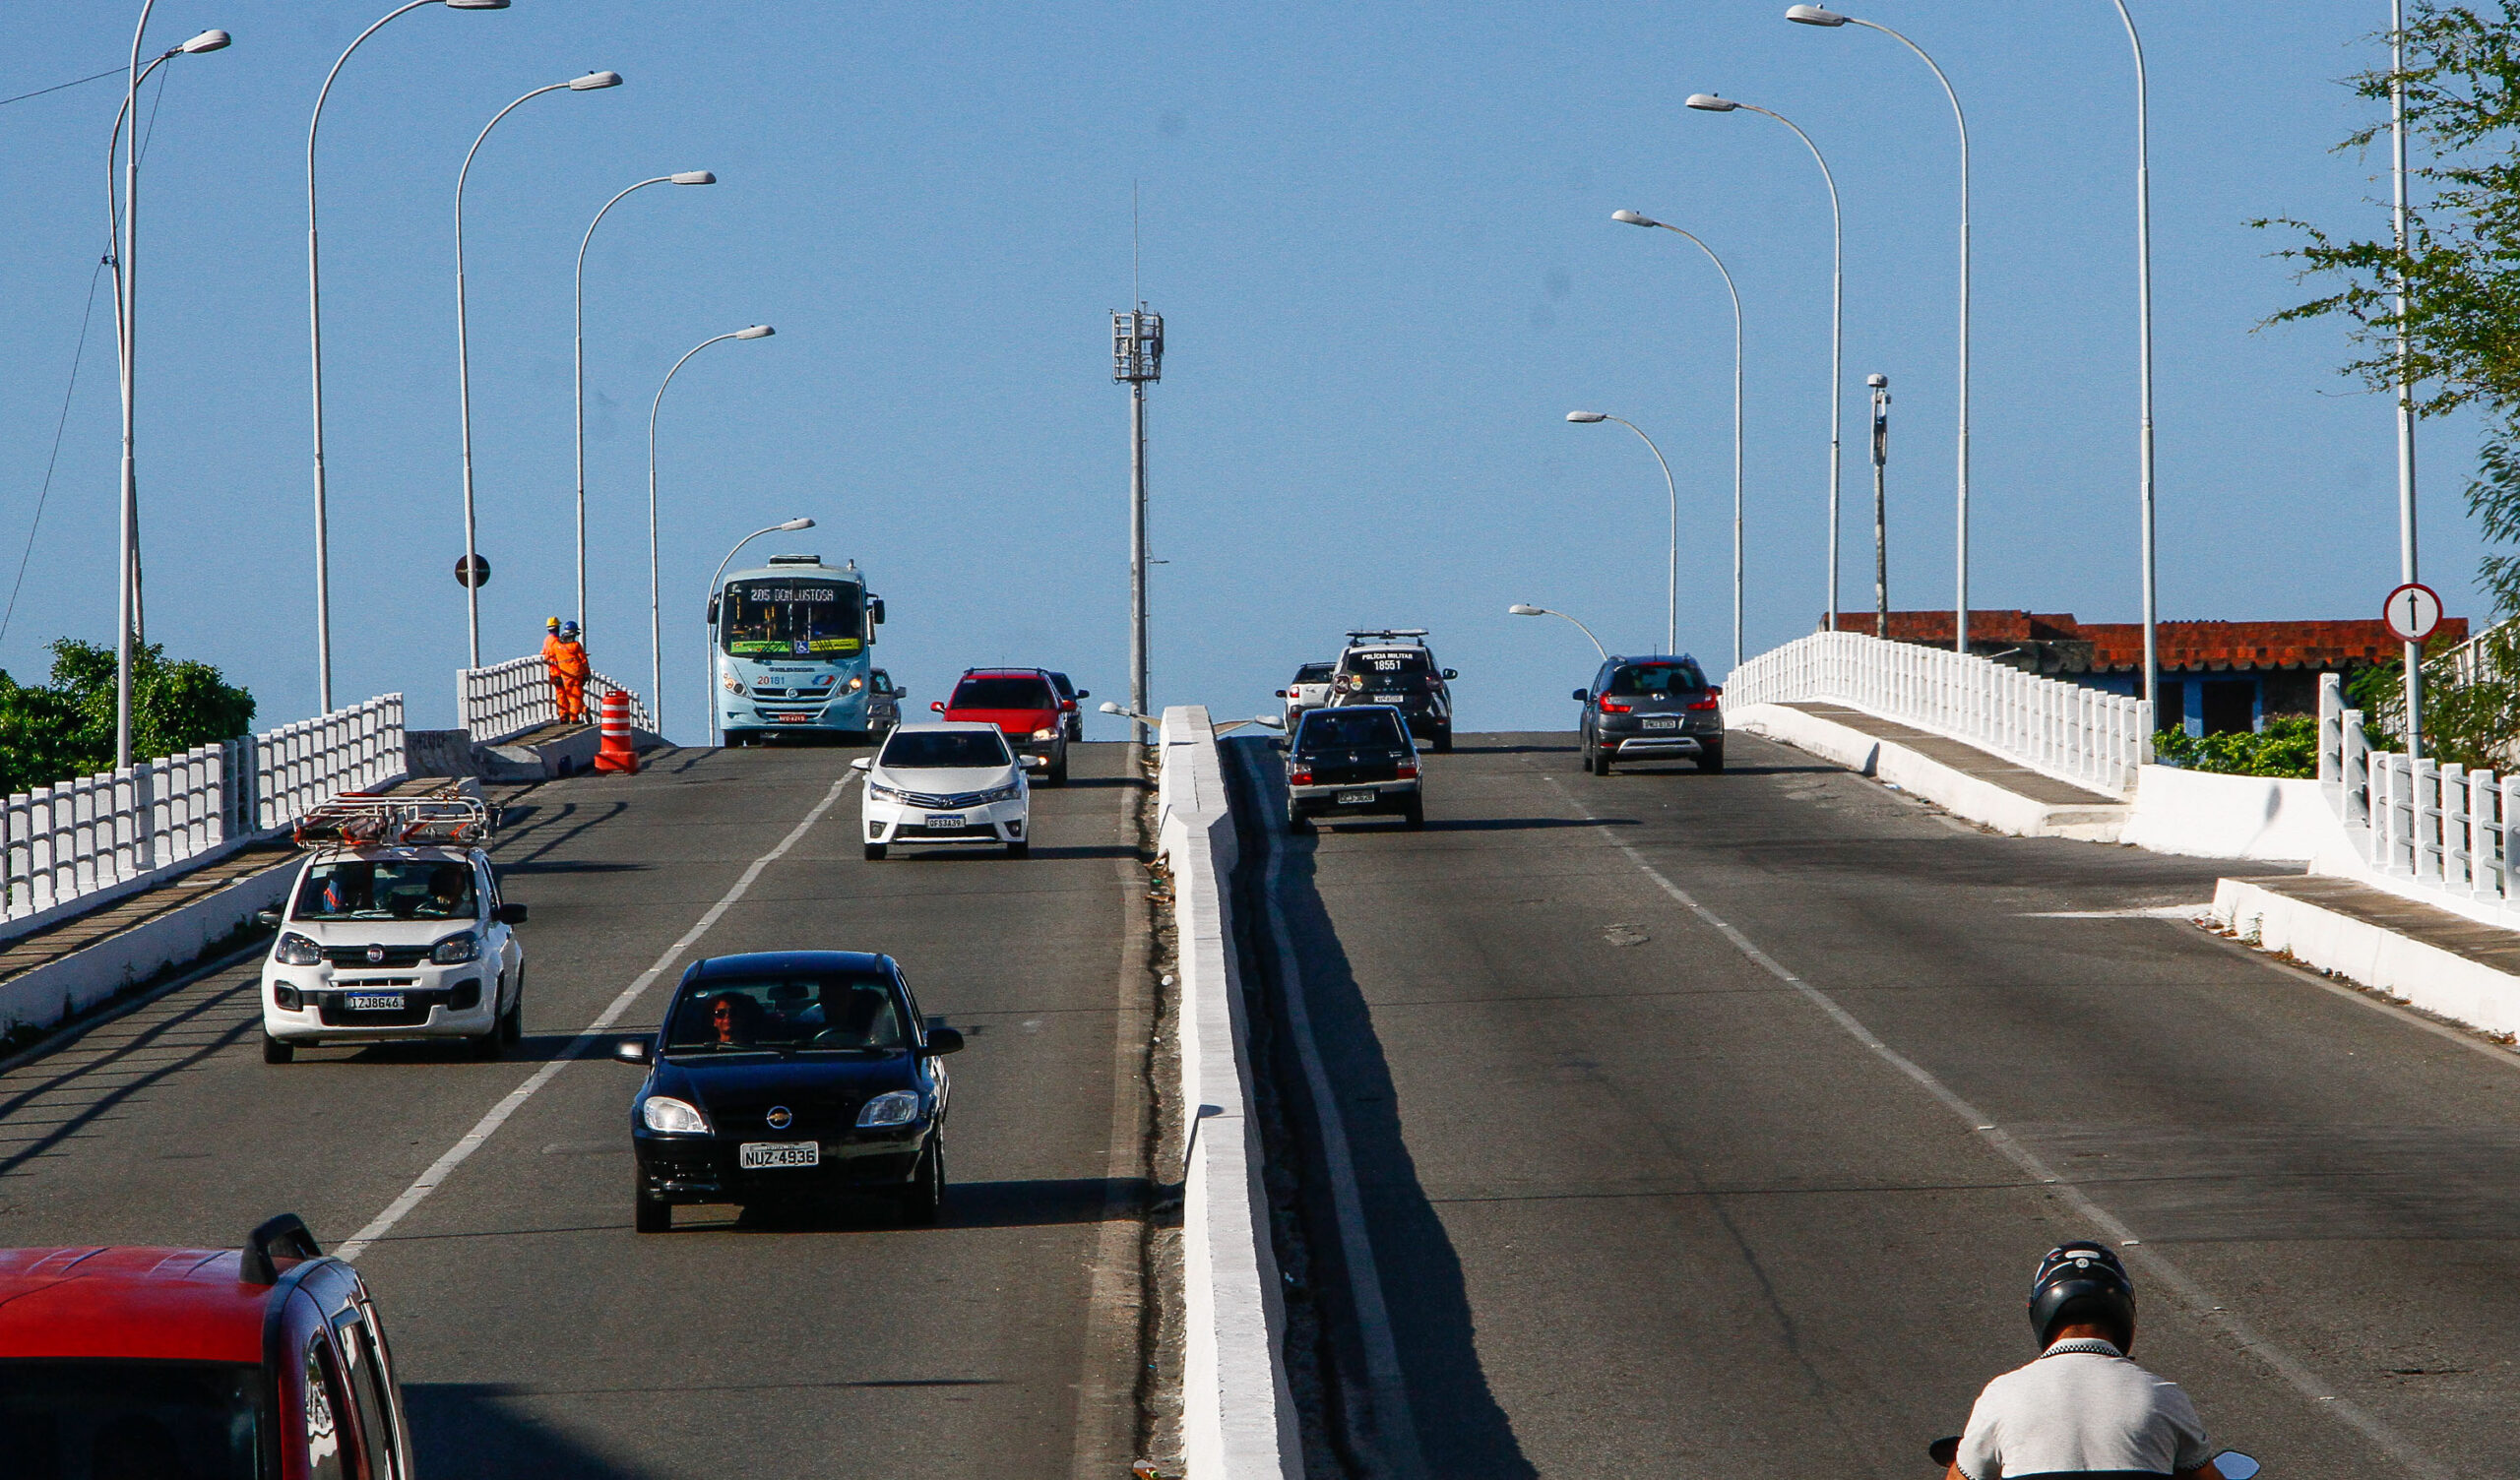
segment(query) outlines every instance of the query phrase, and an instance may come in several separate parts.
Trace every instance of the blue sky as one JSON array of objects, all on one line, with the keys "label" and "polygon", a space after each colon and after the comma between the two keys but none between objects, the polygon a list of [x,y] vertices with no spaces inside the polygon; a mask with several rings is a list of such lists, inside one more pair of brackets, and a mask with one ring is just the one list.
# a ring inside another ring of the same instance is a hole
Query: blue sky
[{"label": "blue sky", "polygon": [[[1125,693],[1127,399],[1108,379],[1108,312],[1129,300],[1131,184],[1143,192],[1142,294],[1167,319],[1168,356],[1151,410],[1156,697],[1243,714],[1352,624],[1430,627],[1468,728],[1561,725],[1591,654],[1570,627],[1504,616],[1515,600],[1575,611],[1615,647],[1659,646],[1666,508],[1651,458],[1621,428],[1566,426],[1575,405],[1630,416],[1670,454],[1683,495],[1682,644],[1720,667],[1729,649],[1731,323],[1719,281],[1684,241],[1608,222],[1625,206],[1695,229],[1731,263],[1748,315],[1748,637],[1753,652],[1811,630],[1824,592],[1828,216],[1816,169],[1767,119],[1684,110],[1701,89],[1774,106],[1807,128],[1836,165],[1848,216],[1846,605],[1870,601],[1861,376],[1887,372],[1897,399],[1890,485],[1893,604],[1950,605],[1956,166],[1950,111],[1927,72],[1884,35],[1789,26],[1771,0],[1535,6],[746,5],[520,0],[506,13],[413,12],[370,40],[337,86],[322,144],[338,695],[405,690],[415,725],[449,724],[464,644],[451,201],[457,164],[483,121],[525,90],[607,66],[626,87],[536,98],[499,127],[474,166],[467,218],[486,652],[524,653],[571,600],[570,265],[586,220],[622,185],[676,169],[715,169],[719,187],[646,190],[613,212],[589,258],[590,463],[596,666],[645,686],[645,415],[661,375],[701,339],[762,320],[778,338],[713,346],[675,382],[661,431],[668,715],[696,735],[706,580],[736,536],[796,513],[822,522],[794,545],[863,564],[891,610],[881,654],[921,706],[973,662],[1061,666],[1102,697]],[[2153,66],[2163,615],[2256,619],[2372,614],[2397,574],[2390,407],[2333,373],[2347,347],[2330,328],[2253,329],[2300,293],[2250,216],[2288,214],[2351,232],[2382,228],[2380,161],[2329,152],[2366,113],[2337,79],[2371,62],[2385,5],[2180,6],[2139,5]],[[388,4],[159,0],[153,44],[223,25],[235,46],[169,64],[143,175],[140,461],[152,636],[252,687],[268,725],[313,710],[302,148],[313,93],[338,51]],[[2108,0],[2021,11],[1907,2],[1866,12],[1935,52],[1972,115],[1977,227],[1973,605],[2136,617],[2131,64]],[[0,108],[11,229],[0,248],[0,580],[15,578],[103,230],[103,146],[120,89],[107,81]],[[0,663],[30,677],[55,635],[109,636],[116,425],[108,298],[101,291],[54,479]],[[118,64],[137,6],[72,5],[16,15],[1,97]],[[2480,615],[2464,502],[2474,428],[2453,419],[2424,432],[2426,573],[2457,613]]]}]

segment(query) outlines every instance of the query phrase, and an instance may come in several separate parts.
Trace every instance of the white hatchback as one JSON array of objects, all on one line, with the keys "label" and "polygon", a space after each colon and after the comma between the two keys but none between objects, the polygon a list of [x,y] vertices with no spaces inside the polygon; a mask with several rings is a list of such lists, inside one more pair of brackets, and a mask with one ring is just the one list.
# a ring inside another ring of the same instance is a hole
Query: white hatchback
[{"label": "white hatchback", "polygon": [[861,807],[865,858],[879,861],[893,843],[1002,843],[1011,857],[1029,854],[1029,782],[1025,771],[1047,764],[1041,756],[1015,757],[997,726],[985,722],[950,721],[899,724],[887,734],[877,755],[850,762],[863,776]]}]

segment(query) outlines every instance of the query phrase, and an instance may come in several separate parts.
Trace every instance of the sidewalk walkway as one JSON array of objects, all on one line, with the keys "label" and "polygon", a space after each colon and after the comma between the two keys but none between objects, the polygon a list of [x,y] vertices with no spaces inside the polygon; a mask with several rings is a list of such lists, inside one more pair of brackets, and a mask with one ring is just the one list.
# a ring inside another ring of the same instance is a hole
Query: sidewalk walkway
[{"label": "sidewalk walkway", "polygon": [[1890,783],[1980,824],[2016,835],[2065,837],[2115,842],[2133,809],[2127,801],[2068,782],[1956,740],[1826,700],[1748,705],[1726,712],[1730,726],[1782,742]]},{"label": "sidewalk walkway", "polygon": [[2520,932],[2483,923],[2375,887],[2332,876],[2310,875],[2220,880],[2213,907],[2214,918],[2242,940],[2406,1001],[2419,1008],[2506,1038],[2520,1031]]},{"label": "sidewalk walkway", "polygon": [[1842,705],[1819,701],[1803,701],[1782,706],[1815,715],[1882,740],[1888,740],[1967,775],[1984,780],[2016,795],[2053,806],[2086,807],[2118,807],[2120,799],[2069,783],[1958,741]]}]

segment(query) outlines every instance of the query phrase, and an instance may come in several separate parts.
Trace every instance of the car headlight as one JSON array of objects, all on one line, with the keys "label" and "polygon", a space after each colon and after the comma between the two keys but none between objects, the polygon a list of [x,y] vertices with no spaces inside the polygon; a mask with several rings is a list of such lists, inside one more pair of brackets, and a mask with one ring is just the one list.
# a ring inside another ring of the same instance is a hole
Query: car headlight
[{"label": "car headlight", "polygon": [[864,687],[865,679],[861,676],[852,676],[846,686],[846,692],[854,693]]},{"label": "car headlight", "polygon": [[861,1111],[856,1123],[859,1128],[875,1128],[909,1124],[917,1119],[920,1108],[920,1097],[916,1091],[897,1090],[878,1095],[868,1101]]},{"label": "car headlight", "polygon": [[274,953],[274,959],[280,963],[293,965],[319,965],[323,958],[320,946],[309,937],[289,931],[280,937]]},{"label": "car headlight", "polygon": [[904,800],[904,794],[896,789],[870,781],[865,784],[865,791],[868,798],[874,800],[898,803]]},{"label": "car headlight", "polygon": [[477,934],[469,932],[440,940],[434,945],[430,953],[430,960],[435,964],[459,964],[473,961],[480,956],[481,941]]},{"label": "car headlight", "polygon": [[1035,740],[1048,740],[1054,738],[1057,730],[1053,727],[1041,727],[1032,732],[1031,738]]},{"label": "car headlight", "polygon": [[1005,785],[985,791],[982,795],[983,803],[1003,802],[1014,799],[1022,789],[1020,783],[1012,782]]},{"label": "car headlight", "polygon": [[722,676],[722,686],[728,693],[740,696],[746,692],[745,687],[741,681],[731,670]]},{"label": "car headlight", "polygon": [[706,1116],[694,1106],[680,1099],[659,1095],[641,1101],[641,1115],[644,1123],[650,1130],[669,1134],[710,1134],[711,1128]]}]

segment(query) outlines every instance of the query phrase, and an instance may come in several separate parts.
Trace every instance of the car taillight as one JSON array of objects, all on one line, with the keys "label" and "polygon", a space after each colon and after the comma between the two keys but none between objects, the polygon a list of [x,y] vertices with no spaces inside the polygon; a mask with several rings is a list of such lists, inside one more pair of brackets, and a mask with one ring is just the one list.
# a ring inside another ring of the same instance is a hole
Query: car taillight
[{"label": "car taillight", "polygon": [[1688,704],[1687,709],[1691,711],[1716,709],[1720,708],[1720,699],[1711,695],[1709,697]]},{"label": "car taillight", "polygon": [[1396,777],[1402,779],[1413,779],[1418,775],[1418,765],[1415,762],[1403,762],[1396,767]]},{"label": "car taillight", "polygon": [[1598,701],[1601,711],[1607,713],[1623,713],[1632,712],[1632,705],[1617,703],[1606,697]]},{"label": "car taillight", "polygon": [[1291,771],[1289,778],[1291,784],[1303,785],[1312,784],[1313,779],[1312,771],[1307,768],[1298,767]]}]

